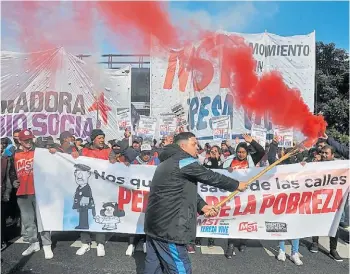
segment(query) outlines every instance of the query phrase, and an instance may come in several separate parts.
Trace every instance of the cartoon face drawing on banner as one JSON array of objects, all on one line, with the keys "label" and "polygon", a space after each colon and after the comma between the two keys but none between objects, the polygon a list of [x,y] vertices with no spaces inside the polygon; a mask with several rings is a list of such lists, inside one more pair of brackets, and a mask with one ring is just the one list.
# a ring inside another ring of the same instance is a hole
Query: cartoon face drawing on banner
[{"label": "cartoon face drawing on banner", "polygon": [[101,224],[103,224],[102,230],[116,230],[117,228],[117,224],[120,223],[120,217],[124,217],[125,215],[125,211],[118,208],[118,203],[108,202],[103,204],[103,209],[101,209],[100,213],[101,214],[95,217],[95,222]]},{"label": "cartoon face drawing on banner", "polygon": [[94,200],[92,194],[91,188],[89,184],[89,179],[91,175],[91,167],[81,164],[74,165],[75,169],[74,174],[76,182],[78,186],[75,192],[74,197],[73,209],[76,209],[79,214],[79,225],[74,228],[77,229],[84,229],[89,230],[89,218],[88,214],[90,209],[92,210],[92,214],[95,218],[96,214]]}]

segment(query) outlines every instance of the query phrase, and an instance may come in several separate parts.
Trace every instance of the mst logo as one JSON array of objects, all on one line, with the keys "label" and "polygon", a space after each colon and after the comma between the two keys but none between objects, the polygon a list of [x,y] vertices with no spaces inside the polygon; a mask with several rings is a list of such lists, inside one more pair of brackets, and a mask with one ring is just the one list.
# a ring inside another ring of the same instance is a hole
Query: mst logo
[{"label": "mst logo", "polygon": [[266,232],[287,232],[287,224],[282,222],[265,222]]},{"label": "mst logo", "polygon": [[258,227],[257,222],[241,222],[239,225],[239,231],[253,232],[257,232],[258,231]]},{"label": "mst logo", "polygon": [[18,172],[31,172],[33,169],[33,158],[29,159],[21,159],[17,161],[17,167],[16,165],[17,171]]}]

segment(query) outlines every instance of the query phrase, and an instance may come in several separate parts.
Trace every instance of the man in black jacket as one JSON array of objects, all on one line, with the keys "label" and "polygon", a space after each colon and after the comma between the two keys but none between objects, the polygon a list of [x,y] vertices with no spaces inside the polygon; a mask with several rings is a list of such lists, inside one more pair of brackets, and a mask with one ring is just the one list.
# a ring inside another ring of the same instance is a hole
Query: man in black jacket
[{"label": "man in black jacket", "polygon": [[196,218],[197,212],[209,216],[213,216],[217,215],[212,206],[208,206],[205,202],[197,193],[197,181],[232,192],[237,190],[243,191],[247,189],[247,184],[239,182],[233,179],[218,173],[211,171],[200,165],[197,159],[197,141],[195,135],[189,132],[183,132],[174,137],[174,144],[166,146],[160,156],[160,164],[156,170],[151,183],[148,204],[145,216],[145,233],[147,237],[147,254],[145,262],[145,274],[162,273],[162,269],[165,273],[192,273],[190,261],[186,249],[185,245],[190,242],[194,241],[196,233]]}]

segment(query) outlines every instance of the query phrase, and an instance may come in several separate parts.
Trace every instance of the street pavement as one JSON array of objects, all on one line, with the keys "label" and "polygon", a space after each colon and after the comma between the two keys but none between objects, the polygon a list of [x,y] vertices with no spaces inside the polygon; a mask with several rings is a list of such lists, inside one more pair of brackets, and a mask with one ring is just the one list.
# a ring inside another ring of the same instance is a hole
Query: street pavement
[{"label": "street pavement", "polygon": [[[81,273],[87,274],[136,273],[142,273],[144,266],[144,254],[140,243],[133,257],[124,256],[127,246],[127,235],[111,234],[106,245],[106,257],[96,257],[96,244],[94,243],[93,248],[83,256],[75,255],[76,250],[80,247],[79,234],[75,232],[57,232],[52,235],[54,258],[50,260],[45,260],[43,250],[26,257],[20,256],[27,246],[20,238],[15,238],[12,242],[2,253],[1,274],[19,273],[28,274],[39,273],[66,274]],[[190,254],[193,268],[193,273],[204,274],[229,273],[249,274],[256,273],[327,274],[349,274],[349,245],[342,240],[348,240],[349,234],[342,229],[337,251],[345,258],[343,262],[337,262],[330,258],[327,253],[329,246],[328,237],[320,237],[320,244],[324,247],[316,254],[310,253],[308,249],[311,239],[309,238],[302,240],[300,248],[301,259],[305,264],[301,266],[296,266],[288,259],[284,262],[277,261],[278,241],[267,241],[249,240],[247,249],[243,254],[236,249],[236,256],[229,260],[225,258],[223,254],[227,241],[220,239],[215,239],[215,247],[211,249],[206,248],[206,240],[202,240],[203,247],[196,249],[196,254]],[[289,254],[291,247],[287,244],[286,249]]]}]

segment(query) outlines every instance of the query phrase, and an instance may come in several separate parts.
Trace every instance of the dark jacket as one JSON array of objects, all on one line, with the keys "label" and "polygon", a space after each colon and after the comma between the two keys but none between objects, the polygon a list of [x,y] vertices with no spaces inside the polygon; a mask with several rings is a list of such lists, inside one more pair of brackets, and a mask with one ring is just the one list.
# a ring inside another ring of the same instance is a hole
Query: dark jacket
[{"label": "dark jacket", "polygon": [[[306,160],[308,156],[308,151],[304,150],[306,151],[304,151],[292,156],[285,160],[281,162],[281,165],[299,163],[305,161],[307,161]],[[277,159],[276,155],[278,150],[278,143],[274,141],[271,142],[268,153],[268,161],[270,165],[274,163]],[[286,153],[288,153],[291,148],[287,149],[286,148]]]},{"label": "dark jacket", "polygon": [[344,144],[341,144],[335,140],[331,137],[328,137],[327,142],[328,144],[334,148],[336,152],[346,159],[349,159],[349,147]]},{"label": "dark jacket", "polygon": [[265,151],[263,147],[257,142],[254,139],[250,144],[254,151],[254,153],[250,153],[250,154],[255,165],[257,165],[261,160],[264,156],[265,155]]},{"label": "dark jacket", "polygon": [[1,156],[1,200],[9,201],[12,189],[12,184],[10,178],[10,158],[6,156]]},{"label": "dark jacket", "polygon": [[200,165],[198,161],[189,154],[185,152],[177,145],[167,145],[159,157],[161,162],[154,174],[150,187],[150,191],[147,208],[145,216],[145,234],[156,239],[178,244],[187,244],[195,239],[196,231],[196,216],[206,203],[201,199],[197,193],[197,183],[199,182],[223,189],[233,192],[238,188],[239,182],[233,179],[210,170]]}]

